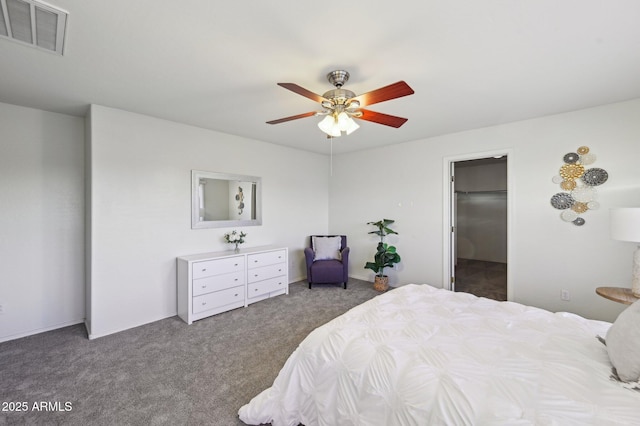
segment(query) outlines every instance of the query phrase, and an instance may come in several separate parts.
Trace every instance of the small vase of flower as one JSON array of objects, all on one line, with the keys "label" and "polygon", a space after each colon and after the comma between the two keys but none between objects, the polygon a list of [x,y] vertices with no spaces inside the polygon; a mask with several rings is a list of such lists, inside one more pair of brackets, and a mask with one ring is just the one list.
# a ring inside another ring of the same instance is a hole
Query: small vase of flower
[{"label": "small vase of flower", "polygon": [[235,245],[234,251],[238,252],[239,250],[239,245],[245,242],[244,237],[248,236],[247,235],[247,234],[241,231],[242,232],[236,232],[238,231],[234,230],[225,234],[224,233],[224,238],[227,243],[230,243]]}]

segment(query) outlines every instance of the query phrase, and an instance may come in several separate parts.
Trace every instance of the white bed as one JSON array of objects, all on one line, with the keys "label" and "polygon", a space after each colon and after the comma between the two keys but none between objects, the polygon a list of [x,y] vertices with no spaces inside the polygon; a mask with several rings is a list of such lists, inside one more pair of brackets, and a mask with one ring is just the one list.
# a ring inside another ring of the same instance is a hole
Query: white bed
[{"label": "white bed", "polygon": [[248,424],[299,425],[476,425],[640,425],[640,393],[612,378],[612,368],[605,345],[596,338],[605,335],[611,323],[588,320],[572,314],[551,312],[510,302],[498,302],[464,293],[455,293],[425,285],[410,284],[393,290],[356,307],[310,333],[286,362],[272,386],[259,394],[239,410],[240,419]]}]

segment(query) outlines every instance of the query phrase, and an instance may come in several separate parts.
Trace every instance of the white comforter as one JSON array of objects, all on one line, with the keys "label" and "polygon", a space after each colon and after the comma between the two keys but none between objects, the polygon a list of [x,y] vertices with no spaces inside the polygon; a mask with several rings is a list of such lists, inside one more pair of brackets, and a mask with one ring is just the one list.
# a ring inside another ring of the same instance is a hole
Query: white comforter
[{"label": "white comforter", "polygon": [[248,424],[299,425],[468,425],[640,425],[640,392],[623,388],[621,384],[610,379],[611,369],[605,346],[596,339],[596,335],[605,336],[609,323],[591,321],[572,314],[554,313],[510,302],[498,302],[462,293],[454,293],[424,285],[410,284],[372,299],[313,331],[291,355],[272,386],[261,393],[239,410],[240,419]]}]

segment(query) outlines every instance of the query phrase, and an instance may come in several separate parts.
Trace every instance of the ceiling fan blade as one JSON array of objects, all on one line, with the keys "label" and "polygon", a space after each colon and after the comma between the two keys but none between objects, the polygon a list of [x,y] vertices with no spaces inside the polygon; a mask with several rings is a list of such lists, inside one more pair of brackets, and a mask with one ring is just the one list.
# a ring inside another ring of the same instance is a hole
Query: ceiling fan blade
[{"label": "ceiling fan blade", "polygon": [[395,83],[372,91],[355,97],[352,99],[360,102],[360,106],[366,106],[381,102],[390,100],[409,95],[414,93],[413,89],[404,81],[400,81]]},{"label": "ceiling fan blade", "polygon": [[364,120],[396,128],[400,127],[409,119],[368,110],[362,109],[359,111],[363,114],[360,117],[354,116],[354,118],[358,118]]},{"label": "ceiling fan blade", "polygon": [[280,86],[317,102],[321,103],[324,101],[329,101],[329,100],[300,86],[294,83],[276,83]]},{"label": "ceiling fan blade", "polygon": [[317,114],[316,112],[309,112],[297,115],[283,118],[266,122],[268,124],[277,124],[302,118],[313,116]]}]

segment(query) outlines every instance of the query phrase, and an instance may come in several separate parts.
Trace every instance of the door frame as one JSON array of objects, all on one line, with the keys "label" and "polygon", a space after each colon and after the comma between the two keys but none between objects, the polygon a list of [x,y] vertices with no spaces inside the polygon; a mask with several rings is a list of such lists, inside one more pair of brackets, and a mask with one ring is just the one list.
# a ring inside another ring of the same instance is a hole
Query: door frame
[{"label": "door frame", "polygon": [[507,300],[512,301],[515,297],[512,283],[512,279],[515,265],[513,261],[515,253],[512,242],[515,241],[513,229],[514,201],[514,182],[512,170],[514,159],[512,148],[494,150],[448,156],[443,158],[443,255],[443,283],[442,288],[452,290],[451,278],[454,274],[455,259],[453,258],[454,246],[452,242],[453,213],[452,208],[454,196],[452,181],[453,169],[453,163],[461,161],[475,160],[493,157],[498,155],[507,156]]}]

